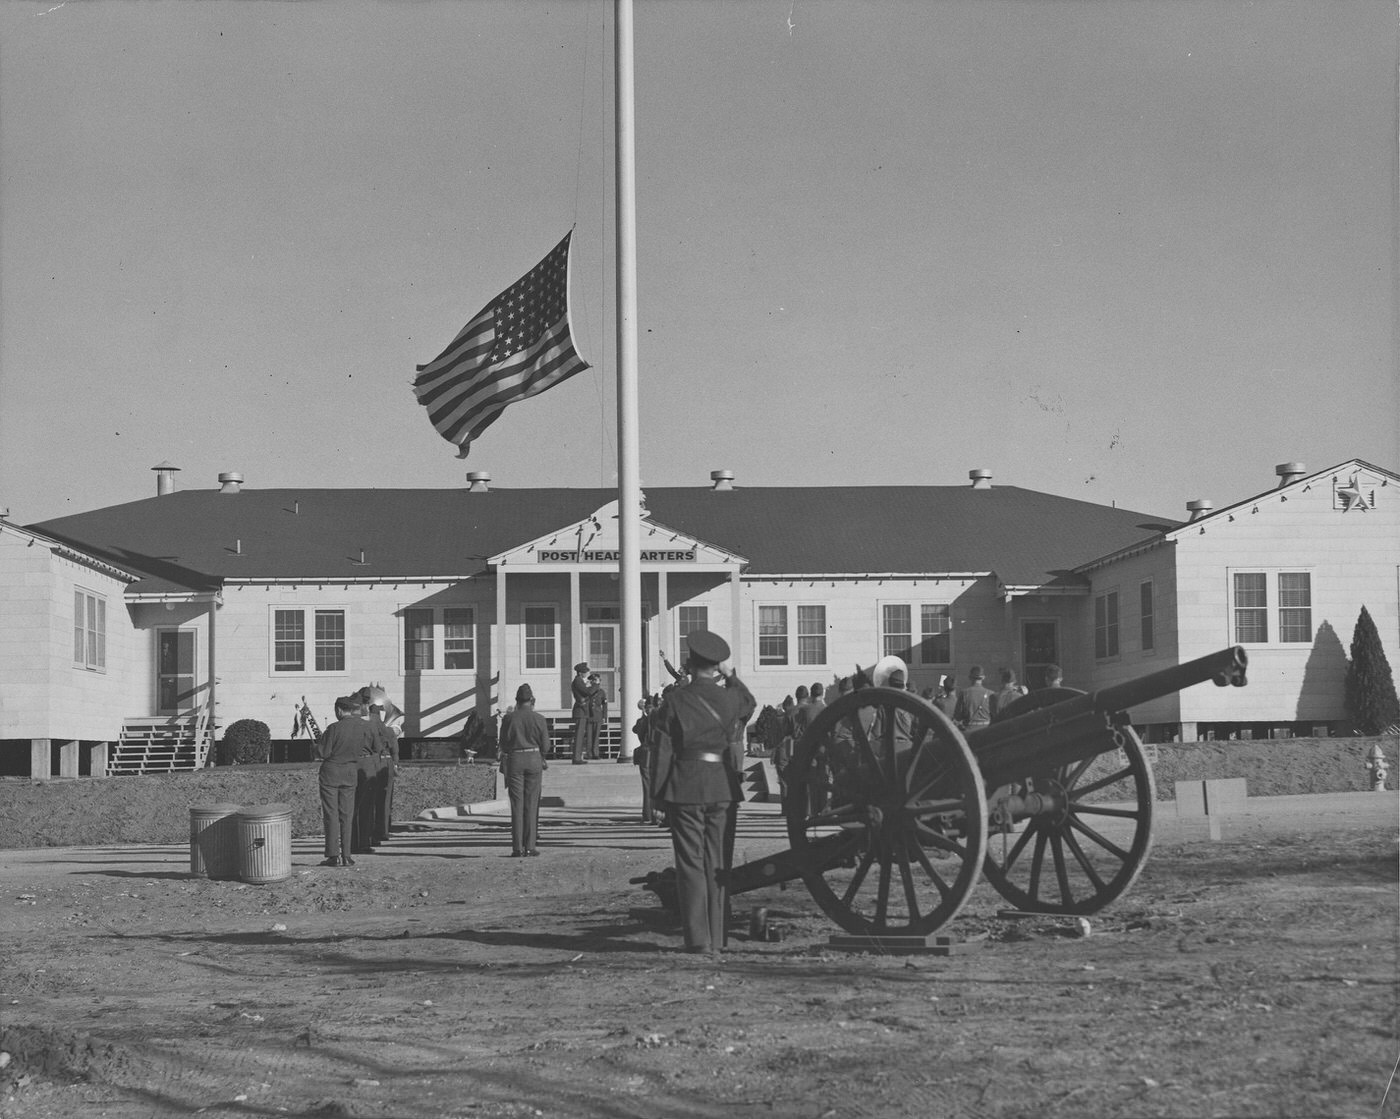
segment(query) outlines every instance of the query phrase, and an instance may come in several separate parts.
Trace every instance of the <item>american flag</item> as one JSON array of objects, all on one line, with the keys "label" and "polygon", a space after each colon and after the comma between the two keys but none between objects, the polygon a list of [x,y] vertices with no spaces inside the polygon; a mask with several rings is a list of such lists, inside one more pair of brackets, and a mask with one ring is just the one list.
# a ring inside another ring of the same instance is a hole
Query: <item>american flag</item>
[{"label": "american flag", "polygon": [[440,435],[459,447],[458,458],[466,458],[469,446],[510,404],[532,397],[589,367],[574,350],[568,316],[568,256],[571,232],[536,266],[471,319],[442,354],[428,364],[418,366],[413,391]]}]

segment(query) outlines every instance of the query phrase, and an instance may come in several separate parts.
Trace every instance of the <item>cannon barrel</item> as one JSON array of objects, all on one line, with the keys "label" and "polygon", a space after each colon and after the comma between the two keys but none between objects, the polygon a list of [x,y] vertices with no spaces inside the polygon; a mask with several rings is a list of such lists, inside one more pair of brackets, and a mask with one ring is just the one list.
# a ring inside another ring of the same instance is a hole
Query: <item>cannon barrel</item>
[{"label": "cannon barrel", "polygon": [[968,732],[967,740],[989,786],[996,786],[1025,776],[1029,771],[1084,761],[1111,748],[1116,727],[1123,721],[1121,713],[1134,706],[1209,680],[1220,686],[1245,686],[1248,657],[1242,646],[1233,647],[1123,683],[1087,693]]}]

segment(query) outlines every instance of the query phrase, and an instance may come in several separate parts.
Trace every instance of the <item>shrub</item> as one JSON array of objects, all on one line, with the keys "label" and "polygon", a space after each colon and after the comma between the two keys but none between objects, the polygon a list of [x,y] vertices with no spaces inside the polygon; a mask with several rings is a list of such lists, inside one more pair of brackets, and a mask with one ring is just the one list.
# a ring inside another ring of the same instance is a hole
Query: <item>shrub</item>
[{"label": "shrub", "polygon": [[243,719],[228,725],[220,742],[219,763],[225,765],[268,763],[271,751],[271,737],[269,727],[263,722],[251,719]]},{"label": "shrub", "polygon": [[1366,735],[1386,734],[1400,719],[1400,706],[1391,670],[1375,624],[1366,607],[1362,605],[1349,651],[1351,658],[1346,677],[1346,707],[1354,730]]}]

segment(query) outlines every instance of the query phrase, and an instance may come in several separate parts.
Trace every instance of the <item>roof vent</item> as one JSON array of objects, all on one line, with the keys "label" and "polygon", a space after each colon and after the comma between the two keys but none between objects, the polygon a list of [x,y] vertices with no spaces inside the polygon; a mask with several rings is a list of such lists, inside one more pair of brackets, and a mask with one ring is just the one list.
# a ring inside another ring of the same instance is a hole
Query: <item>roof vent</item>
[{"label": "roof vent", "polygon": [[220,493],[235,494],[240,492],[244,479],[240,472],[223,472],[218,475],[218,480],[220,484]]},{"label": "roof vent", "polygon": [[469,483],[469,492],[489,492],[490,473],[485,471],[471,471],[466,473],[466,478]]},{"label": "roof vent", "polygon": [[735,476],[733,471],[725,470],[716,470],[710,472],[710,477],[713,484],[712,488],[716,491],[729,491],[733,490],[733,481]]},{"label": "roof vent", "polygon": [[972,482],[972,488],[977,489],[992,489],[992,472],[984,468],[970,470],[968,475]]},{"label": "roof vent", "polygon": [[164,461],[151,469],[157,473],[157,496],[163,496],[174,492],[175,488],[174,473],[178,472],[180,468],[172,465],[168,461]]},{"label": "roof vent", "polygon": [[1187,509],[1190,514],[1189,521],[1193,522],[1210,514],[1213,510],[1213,501],[1209,499],[1195,499],[1187,503]]},{"label": "roof vent", "polygon": [[1303,463],[1291,462],[1277,465],[1274,470],[1279,477],[1279,488],[1289,485],[1305,475],[1306,469]]}]

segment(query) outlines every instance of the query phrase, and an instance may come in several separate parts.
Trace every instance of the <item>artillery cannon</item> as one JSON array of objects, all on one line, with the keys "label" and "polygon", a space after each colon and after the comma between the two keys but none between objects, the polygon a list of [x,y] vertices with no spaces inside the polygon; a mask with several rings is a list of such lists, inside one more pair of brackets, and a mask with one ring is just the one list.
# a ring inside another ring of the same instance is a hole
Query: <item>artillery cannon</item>
[{"label": "artillery cannon", "polygon": [[873,686],[842,696],[816,717],[796,747],[786,774],[788,794],[784,807],[790,850],[731,869],[725,883],[731,895],[800,877],[823,911],[845,931],[862,937],[929,936],[950,923],[967,901],[980,874],[1020,910],[1067,915],[1092,914],[1114,901],[1134,883],[1150,850],[1155,788],[1151,768],[1126,712],[1133,706],[1209,680],[1220,686],[1246,684],[1247,655],[1237,646],[1090,694],[1062,687],[1030,693],[1000,712],[992,724],[965,733],[935,706],[905,690]]}]

